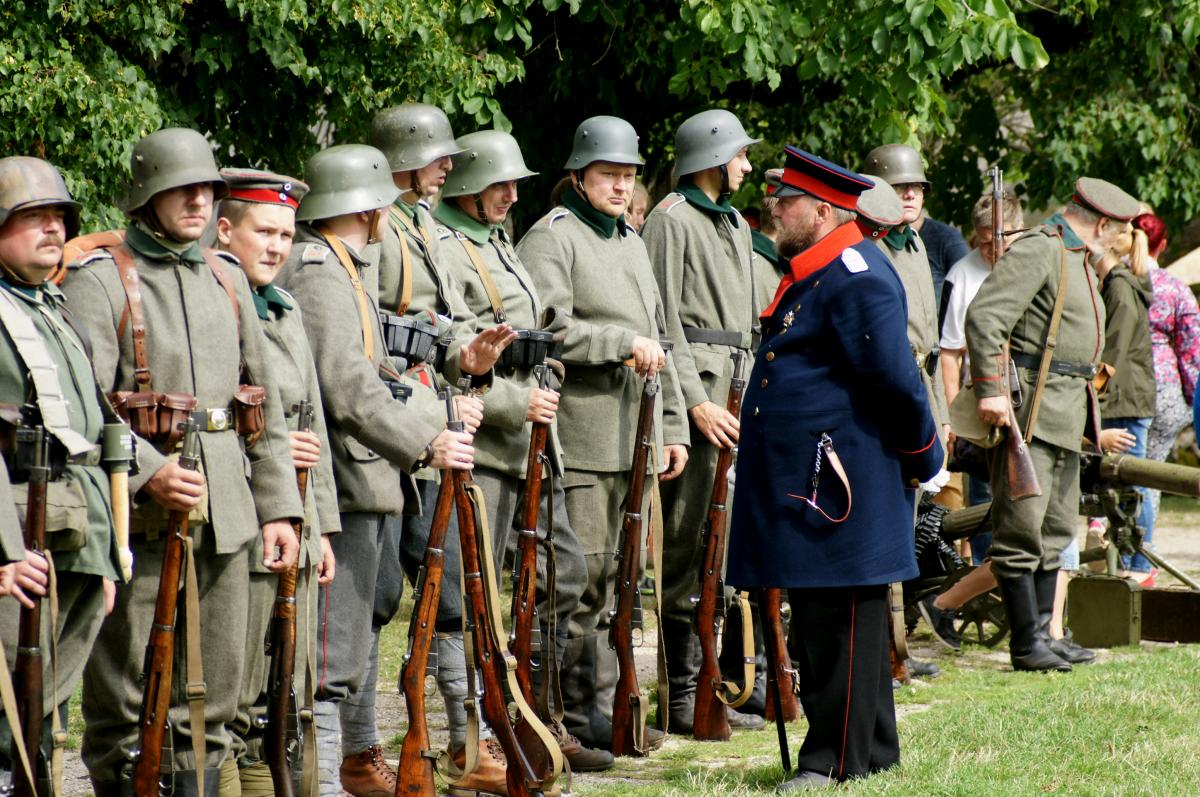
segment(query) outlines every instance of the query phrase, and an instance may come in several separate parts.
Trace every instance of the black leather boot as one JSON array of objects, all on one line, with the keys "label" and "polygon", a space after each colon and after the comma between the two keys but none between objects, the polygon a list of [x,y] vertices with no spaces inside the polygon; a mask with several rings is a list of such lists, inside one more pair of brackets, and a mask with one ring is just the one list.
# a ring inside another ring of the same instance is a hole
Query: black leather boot
[{"label": "black leather boot", "polygon": [[1050,650],[1046,641],[1038,634],[1038,607],[1034,573],[1025,573],[1015,577],[997,577],[1010,627],[1010,658],[1015,671],[1070,671],[1072,665]]},{"label": "black leather boot", "polygon": [[1096,653],[1077,644],[1068,636],[1054,640],[1049,633],[1058,581],[1058,570],[1035,570],[1034,579],[1038,608],[1038,625],[1037,632],[1044,640],[1050,650],[1070,664],[1087,664],[1094,661]]}]

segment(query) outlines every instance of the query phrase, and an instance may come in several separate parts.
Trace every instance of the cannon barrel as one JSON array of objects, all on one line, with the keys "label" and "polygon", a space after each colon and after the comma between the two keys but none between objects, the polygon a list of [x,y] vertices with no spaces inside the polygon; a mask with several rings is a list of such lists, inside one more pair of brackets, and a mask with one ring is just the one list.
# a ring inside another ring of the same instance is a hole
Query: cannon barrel
[{"label": "cannon barrel", "polygon": [[1100,475],[1103,480],[1155,489],[1167,493],[1191,497],[1200,497],[1200,468],[1154,461],[1123,454],[1106,454],[1100,461]]}]

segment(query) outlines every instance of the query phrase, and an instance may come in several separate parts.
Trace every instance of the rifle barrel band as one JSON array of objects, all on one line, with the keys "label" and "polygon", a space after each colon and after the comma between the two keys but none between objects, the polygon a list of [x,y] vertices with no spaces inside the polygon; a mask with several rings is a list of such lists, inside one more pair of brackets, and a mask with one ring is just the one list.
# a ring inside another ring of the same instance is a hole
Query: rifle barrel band
[{"label": "rifle barrel band", "polygon": [[41,650],[40,646],[18,646],[17,651],[17,656],[36,657],[41,657]]},{"label": "rifle barrel band", "polygon": [[160,624],[156,623],[152,626],[154,630],[166,633],[174,633],[175,628],[173,624]]}]

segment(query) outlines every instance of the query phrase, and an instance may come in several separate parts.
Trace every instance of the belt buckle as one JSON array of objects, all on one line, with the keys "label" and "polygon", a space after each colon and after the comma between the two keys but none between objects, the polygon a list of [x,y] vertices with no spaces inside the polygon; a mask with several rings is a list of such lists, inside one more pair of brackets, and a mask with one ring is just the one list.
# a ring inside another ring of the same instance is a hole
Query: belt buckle
[{"label": "belt buckle", "polygon": [[210,432],[215,432],[224,431],[230,428],[230,411],[226,408],[216,408],[207,410],[206,430]]}]

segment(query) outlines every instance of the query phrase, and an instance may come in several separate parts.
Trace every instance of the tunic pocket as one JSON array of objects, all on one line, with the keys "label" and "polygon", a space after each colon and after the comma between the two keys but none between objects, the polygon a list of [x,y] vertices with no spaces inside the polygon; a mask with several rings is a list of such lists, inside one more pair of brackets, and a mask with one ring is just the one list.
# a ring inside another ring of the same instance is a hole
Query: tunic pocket
[{"label": "tunic pocket", "polygon": [[[68,552],[80,550],[86,545],[88,533],[88,517],[86,497],[80,483],[64,479],[48,482],[46,496],[45,548],[53,552]],[[27,515],[28,497],[28,483],[12,484],[12,491],[23,532]]]}]

